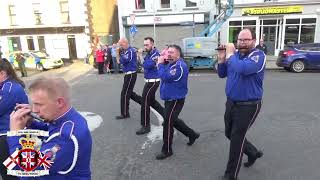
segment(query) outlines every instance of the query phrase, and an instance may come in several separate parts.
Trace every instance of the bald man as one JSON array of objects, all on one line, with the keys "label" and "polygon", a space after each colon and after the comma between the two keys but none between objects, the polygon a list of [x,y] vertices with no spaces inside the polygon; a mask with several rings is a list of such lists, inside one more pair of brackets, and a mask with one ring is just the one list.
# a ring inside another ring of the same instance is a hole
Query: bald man
[{"label": "bald man", "polygon": [[122,64],[122,69],[125,75],[124,76],[124,80],[122,89],[121,94],[121,115],[117,116],[116,115],[116,119],[123,119],[130,118],[129,109],[130,98],[131,99],[132,99],[136,102],[140,104],[141,104],[141,96],[138,95],[133,91],[137,77],[137,54],[134,48],[132,48],[129,44],[128,40],[124,38],[121,38],[118,42],[120,49],[116,52],[119,52],[118,55],[120,58],[120,64]]},{"label": "bald man", "polygon": [[[50,161],[54,162],[49,170],[49,175],[43,176],[43,179],[80,179],[87,180],[91,179],[90,163],[92,144],[92,138],[86,121],[71,105],[70,88],[66,81],[61,78],[41,78],[36,80],[30,85],[29,89],[32,105],[24,104],[18,104],[16,107],[17,110],[11,113],[10,118],[10,131],[17,131],[25,128],[48,131],[49,133],[49,138],[42,142],[40,149],[41,153],[47,156]],[[13,136],[11,137],[7,137],[10,153],[14,153],[17,149],[21,150],[21,146],[19,143],[19,138]],[[45,122],[34,121],[29,114],[31,111],[39,115]],[[43,166],[37,168],[37,170],[43,170]]]}]

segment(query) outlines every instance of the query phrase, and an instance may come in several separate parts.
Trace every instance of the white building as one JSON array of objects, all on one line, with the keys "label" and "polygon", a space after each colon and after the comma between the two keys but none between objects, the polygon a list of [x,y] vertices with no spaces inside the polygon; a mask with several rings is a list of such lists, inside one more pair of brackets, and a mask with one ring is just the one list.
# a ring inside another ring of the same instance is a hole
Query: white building
[{"label": "white building", "polygon": [[[182,43],[182,38],[195,36],[199,36],[201,32],[215,16],[217,14],[216,9],[218,0],[118,0],[119,24],[120,37],[126,37],[130,40],[132,45],[138,47],[143,47],[143,38],[147,36],[154,37],[157,46],[161,48],[166,44],[171,44],[173,43],[181,45]],[[137,28],[137,32],[133,37],[130,33],[130,27],[134,24]]]},{"label": "white building", "polygon": [[268,55],[278,55],[278,52],[288,43],[307,43],[320,42],[320,1],[308,0],[249,0],[235,0],[235,5],[233,14],[224,25],[221,29],[221,43],[235,42],[237,35],[242,28],[249,27],[254,29],[257,35],[257,39],[263,38],[269,50]]},{"label": "white building", "polygon": [[87,19],[86,0],[4,0],[0,0],[0,15],[1,19],[0,28],[0,43],[2,47],[1,51],[5,53],[17,50],[27,51],[30,50],[46,50],[47,53],[54,57],[75,59],[76,58],[84,58],[86,55],[86,51],[90,37],[86,35],[84,28],[88,26]]}]

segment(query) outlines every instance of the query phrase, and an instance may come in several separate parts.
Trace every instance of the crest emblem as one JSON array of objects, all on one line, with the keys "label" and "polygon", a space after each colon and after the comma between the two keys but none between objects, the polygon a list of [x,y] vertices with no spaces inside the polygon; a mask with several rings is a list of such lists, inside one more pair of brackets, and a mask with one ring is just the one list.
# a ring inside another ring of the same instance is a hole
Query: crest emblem
[{"label": "crest emblem", "polygon": [[172,69],[171,71],[170,69],[170,74],[173,75],[177,74],[176,73],[176,69]]},{"label": "crest emblem", "polygon": [[259,60],[259,55],[255,55],[257,56],[252,56],[251,59],[252,60],[257,63]]}]

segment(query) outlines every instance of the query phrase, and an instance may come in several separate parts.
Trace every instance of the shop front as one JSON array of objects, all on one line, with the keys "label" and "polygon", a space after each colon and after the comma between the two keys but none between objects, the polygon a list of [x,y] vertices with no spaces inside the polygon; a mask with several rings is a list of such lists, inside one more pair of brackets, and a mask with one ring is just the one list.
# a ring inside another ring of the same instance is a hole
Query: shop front
[{"label": "shop front", "polygon": [[[316,13],[316,7],[312,7],[293,5],[295,6],[280,6],[268,7],[246,8],[242,8],[236,9],[233,17],[228,20],[228,42],[235,42],[238,33],[244,28],[250,28],[254,29],[257,35],[257,43],[259,42],[258,39],[263,39],[265,43],[268,48],[268,55],[278,55],[279,51],[283,49],[286,45],[290,44],[305,43],[311,43],[316,42],[317,30],[317,23],[319,26],[319,21],[318,17]],[[240,12],[241,16],[236,17]],[[320,8],[320,3],[317,7]]]}]

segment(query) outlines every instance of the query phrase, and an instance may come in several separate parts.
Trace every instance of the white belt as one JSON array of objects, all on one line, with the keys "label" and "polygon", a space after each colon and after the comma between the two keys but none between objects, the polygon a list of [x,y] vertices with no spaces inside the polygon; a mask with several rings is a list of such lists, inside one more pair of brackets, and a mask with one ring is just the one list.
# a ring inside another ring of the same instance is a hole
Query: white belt
[{"label": "white belt", "polygon": [[127,75],[135,73],[137,71],[129,71],[127,72],[123,73],[126,75]]},{"label": "white belt", "polygon": [[144,79],[146,83],[147,82],[156,82],[160,81],[160,78],[156,79]]}]

